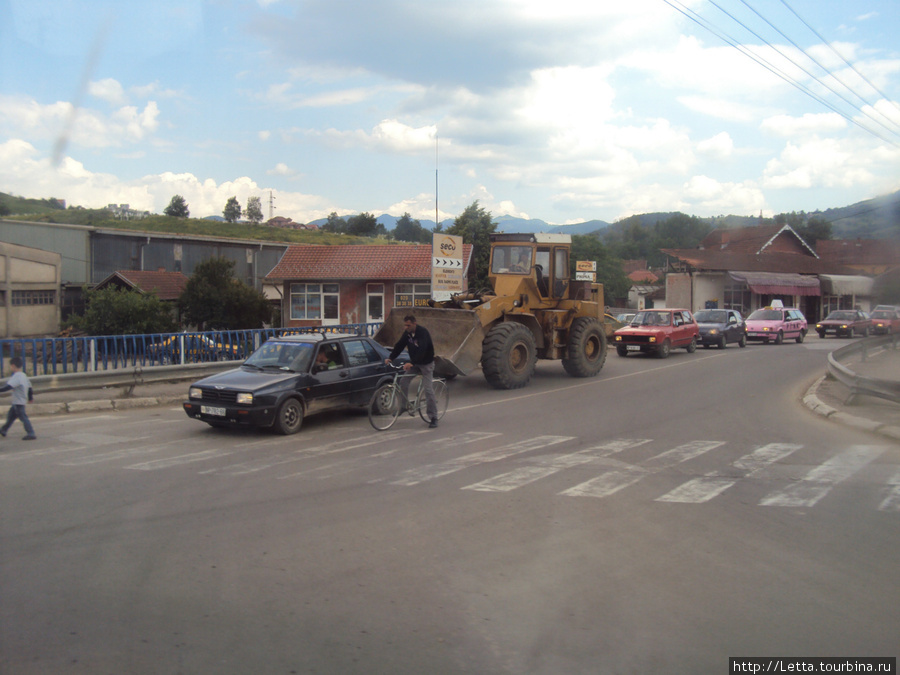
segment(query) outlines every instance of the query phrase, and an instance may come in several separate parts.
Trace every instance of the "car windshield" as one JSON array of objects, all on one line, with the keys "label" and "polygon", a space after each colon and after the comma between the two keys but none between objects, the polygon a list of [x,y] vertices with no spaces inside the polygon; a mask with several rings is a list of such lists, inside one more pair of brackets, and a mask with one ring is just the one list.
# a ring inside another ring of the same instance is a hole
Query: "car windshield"
[{"label": "car windshield", "polygon": [[876,319],[892,319],[896,317],[896,313],[886,310],[876,310],[871,314],[871,318]]},{"label": "car windshield", "polygon": [[826,320],[851,321],[855,319],[855,313],[851,311],[832,311],[826,318]]},{"label": "car windshield", "polygon": [[532,262],[532,249],[527,246],[494,246],[491,271],[494,274],[504,274],[508,273],[517,274],[526,274],[531,272]]},{"label": "car windshield", "polygon": [[783,313],[781,310],[771,309],[760,309],[755,311],[748,317],[748,321],[752,320],[769,321],[779,321],[783,320]]},{"label": "car windshield", "polygon": [[695,320],[699,323],[725,323],[727,319],[727,315],[725,311],[721,310],[701,310],[695,314]]},{"label": "car windshield", "polygon": [[310,343],[292,343],[268,341],[246,360],[245,365],[261,368],[276,368],[282,370],[299,372],[307,370],[311,361],[314,345]]},{"label": "car windshield", "polygon": [[670,323],[670,313],[668,312],[645,311],[637,313],[630,324],[636,326],[669,325]]}]

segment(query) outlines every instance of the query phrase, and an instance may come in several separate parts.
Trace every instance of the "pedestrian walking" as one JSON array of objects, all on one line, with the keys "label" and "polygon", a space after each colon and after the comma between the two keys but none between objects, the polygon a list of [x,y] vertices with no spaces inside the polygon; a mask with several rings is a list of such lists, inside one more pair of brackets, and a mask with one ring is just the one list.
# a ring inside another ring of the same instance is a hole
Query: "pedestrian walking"
[{"label": "pedestrian walking", "polygon": [[33,400],[33,391],[29,379],[22,370],[23,364],[21,357],[15,356],[10,359],[10,366],[13,373],[4,386],[0,388],[0,394],[11,390],[11,403],[6,422],[0,429],[0,435],[5,437],[13,422],[17,419],[21,420],[26,432],[22,440],[35,440],[36,436],[32,425],[27,415],[26,408],[27,403]]},{"label": "pedestrian walking", "polygon": [[420,374],[423,381],[423,390],[426,398],[427,414],[430,420],[429,427],[434,428],[438,426],[437,413],[437,405],[433,387],[434,359],[434,347],[429,331],[422,326],[418,325],[415,316],[408,315],[404,317],[404,332],[394,347],[386,363],[393,361],[405,348],[408,352],[411,361],[403,366],[406,371]]}]

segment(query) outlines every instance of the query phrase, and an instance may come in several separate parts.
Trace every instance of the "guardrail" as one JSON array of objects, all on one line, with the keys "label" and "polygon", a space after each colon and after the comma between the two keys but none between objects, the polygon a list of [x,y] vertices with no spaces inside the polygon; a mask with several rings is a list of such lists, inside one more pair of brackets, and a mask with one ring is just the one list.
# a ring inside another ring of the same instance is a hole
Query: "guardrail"
[{"label": "guardrail", "polygon": [[151,367],[242,360],[270,338],[284,335],[326,332],[345,332],[373,336],[381,323],[363,323],[327,326],[274,328],[232,331],[217,331],[78,337],[0,339],[0,379],[9,375],[8,359],[14,355],[23,358],[25,372],[31,377],[77,373],[87,373],[124,369],[131,371]]},{"label": "guardrail", "polygon": [[883,336],[863,339],[829,353],[827,369],[830,375],[849,388],[850,393],[844,404],[853,405],[858,397],[862,395],[885,399],[900,404],[900,382],[897,381],[859,375],[841,362],[857,356],[863,361],[867,360],[873,353],[887,349],[897,350],[900,345],[900,334],[894,334]]}]

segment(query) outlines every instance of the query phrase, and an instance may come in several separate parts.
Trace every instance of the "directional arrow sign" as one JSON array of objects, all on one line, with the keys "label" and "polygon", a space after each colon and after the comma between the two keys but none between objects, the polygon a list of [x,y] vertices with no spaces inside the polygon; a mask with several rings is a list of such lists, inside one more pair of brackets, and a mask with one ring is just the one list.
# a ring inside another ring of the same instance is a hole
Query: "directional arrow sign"
[{"label": "directional arrow sign", "polygon": [[462,260],[450,258],[434,257],[433,260],[433,267],[447,269],[462,269]]}]

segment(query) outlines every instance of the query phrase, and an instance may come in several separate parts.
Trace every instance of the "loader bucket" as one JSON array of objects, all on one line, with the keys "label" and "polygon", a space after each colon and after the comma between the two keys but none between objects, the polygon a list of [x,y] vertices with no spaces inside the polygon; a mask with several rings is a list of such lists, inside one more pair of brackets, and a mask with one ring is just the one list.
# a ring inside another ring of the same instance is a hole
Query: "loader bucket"
[{"label": "loader bucket", "polygon": [[374,336],[375,340],[390,350],[400,338],[404,329],[403,317],[408,314],[412,314],[416,317],[417,323],[428,330],[433,340],[435,351],[435,374],[439,376],[466,375],[474,369],[481,361],[482,342],[485,336],[483,327],[476,311],[470,310],[420,307],[413,309],[393,309],[382,326]]}]

